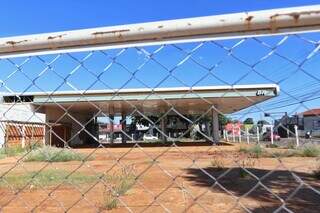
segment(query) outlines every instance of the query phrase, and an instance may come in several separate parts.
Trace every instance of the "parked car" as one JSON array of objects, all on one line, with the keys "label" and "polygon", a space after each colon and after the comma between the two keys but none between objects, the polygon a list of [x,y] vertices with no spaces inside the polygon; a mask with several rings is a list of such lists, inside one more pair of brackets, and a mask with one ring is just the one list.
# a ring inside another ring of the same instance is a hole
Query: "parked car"
[{"label": "parked car", "polygon": [[[264,133],[263,132],[262,139],[264,141],[271,141],[271,133],[272,132],[268,131]],[[273,140],[275,141],[279,141],[281,138],[275,131],[273,134]]]},{"label": "parked car", "polygon": [[107,140],[106,134],[99,134],[99,140],[102,141]]},{"label": "parked car", "polygon": [[305,138],[307,139],[311,139],[312,135],[312,129],[311,131],[307,131],[305,134]]},{"label": "parked car", "polygon": [[143,139],[143,141],[154,141],[158,140],[158,137],[148,134],[144,134]]}]

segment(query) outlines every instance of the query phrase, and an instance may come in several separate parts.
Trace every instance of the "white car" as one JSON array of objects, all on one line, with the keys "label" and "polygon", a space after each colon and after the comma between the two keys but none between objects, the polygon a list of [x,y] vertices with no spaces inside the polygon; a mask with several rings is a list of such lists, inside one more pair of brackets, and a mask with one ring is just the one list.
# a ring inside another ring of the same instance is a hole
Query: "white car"
[{"label": "white car", "polygon": [[113,140],[116,142],[122,142],[122,137],[118,137]]},{"label": "white car", "polygon": [[106,140],[107,138],[105,134],[99,134],[99,140],[102,141]]},{"label": "white car", "polygon": [[143,139],[143,141],[154,141],[158,140],[158,137],[152,135],[146,134],[144,134]]}]

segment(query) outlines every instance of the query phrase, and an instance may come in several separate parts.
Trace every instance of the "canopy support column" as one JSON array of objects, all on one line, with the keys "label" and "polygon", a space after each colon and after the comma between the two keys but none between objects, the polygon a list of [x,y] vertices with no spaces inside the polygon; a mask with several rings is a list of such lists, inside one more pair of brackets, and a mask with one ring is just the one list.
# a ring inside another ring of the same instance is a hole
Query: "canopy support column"
[{"label": "canopy support column", "polygon": [[126,115],[124,114],[122,114],[121,125],[122,129],[121,127],[122,131],[122,134],[121,132],[122,136],[121,139],[122,137],[122,142],[123,144],[126,143],[126,134],[123,133],[126,131]]},{"label": "canopy support column", "polygon": [[219,115],[216,109],[213,108],[212,111],[212,125],[213,123],[212,127],[213,139],[214,143],[219,143],[220,139],[219,128],[219,121],[218,116],[219,118],[218,114]]},{"label": "canopy support column", "polygon": [[109,119],[110,123],[109,121],[110,125],[110,143],[113,144],[114,142],[114,115],[109,115]]},{"label": "canopy support column", "polygon": [[161,134],[162,136],[161,137],[163,141],[163,142],[167,142],[167,138],[166,134],[167,136],[167,130],[166,132],[167,128],[167,118],[165,115],[161,120],[161,128],[162,134]]}]

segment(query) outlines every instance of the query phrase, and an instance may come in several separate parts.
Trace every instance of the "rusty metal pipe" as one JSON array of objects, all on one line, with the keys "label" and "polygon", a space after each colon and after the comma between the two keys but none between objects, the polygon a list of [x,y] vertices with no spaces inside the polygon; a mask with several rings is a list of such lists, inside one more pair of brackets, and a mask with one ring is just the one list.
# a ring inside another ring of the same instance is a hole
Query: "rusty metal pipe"
[{"label": "rusty metal pipe", "polygon": [[102,49],[118,48],[164,44],[169,43],[178,43],[195,41],[216,40],[245,37],[295,33],[314,31],[319,31],[320,27],[320,5],[312,5],[314,6],[297,7],[249,12],[192,18],[163,21],[135,24],[106,27],[69,31],[2,38],[0,41],[0,58],[16,57],[20,55],[33,55],[66,52],[84,51]]}]

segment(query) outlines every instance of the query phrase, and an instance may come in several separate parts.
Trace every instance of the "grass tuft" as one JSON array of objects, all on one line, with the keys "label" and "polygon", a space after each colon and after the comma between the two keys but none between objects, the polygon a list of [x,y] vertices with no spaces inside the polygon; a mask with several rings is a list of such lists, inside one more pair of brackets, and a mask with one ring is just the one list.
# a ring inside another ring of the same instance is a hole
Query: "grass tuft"
[{"label": "grass tuft", "polygon": [[301,149],[303,150],[300,150],[300,156],[303,157],[316,157],[320,156],[320,147],[315,145],[308,145],[310,146],[305,146]]},{"label": "grass tuft", "polygon": [[64,148],[59,148],[46,146],[46,147],[39,148],[35,150],[33,150],[25,157],[24,161],[31,162],[29,161],[48,162],[60,162],[73,161],[77,161],[92,160],[92,158],[88,158],[86,154],[78,153],[73,150],[68,149]]},{"label": "grass tuft", "polygon": [[309,145],[296,149],[291,149],[283,150],[279,151],[273,150],[268,151],[259,145],[254,145],[256,146],[248,147],[240,147],[239,153],[240,152],[250,155],[251,157],[258,158],[262,157],[271,158],[276,157],[274,158],[289,157],[319,157],[320,155],[320,146],[318,145]]},{"label": "grass tuft", "polygon": [[19,155],[25,153],[26,149],[23,148],[19,146],[14,146],[16,147],[5,147],[0,149],[0,158],[10,157]]},{"label": "grass tuft", "polygon": [[250,174],[248,173],[249,169],[254,167],[255,163],[255,158],[249,157],[241,159],[239,163],[241,168],[239,171],[239,174],[240,178],[245,178],[250,177]]},{"label": "grass tuft", "polygon": [[109,210],[113,209],[118,207],[118,203],[119,203],[118,197],[119,197],[125,194],[131,189],[135,182],[135,177],[133,174],[133,169],[131,168],[124,168],[119,174],[111,175],[107,175],[105,178],[107,185],[105,188],[103,195],[104,201],[103,208]]},{"label": "grass tuft", "polygon": [[216,157],[212,160],[211,161],[211,166],[219,170],[223,170],[225,166],[224,165],[223,161],[220,159]]},{"label": "grass tuft", "polygon": [[252,156],[250,157],[258,158],[262,157],[264,152],[264,149],[259,145],[255,145],[253,146],[248,148],[244,147],[240,147],[240,150],[239,151],[243,153],[249,154]]},{"label": "grass tuft", "polygon": [[267,144],[266,147],[269,148],[279,148],[279,145],[275,144]]},{"label": "grass tuft", "polygon": [[0,187],[12,187],[16,189],[20,189],[24,187],[28,184],[32,187],[41,187],[52,186],[64,182],[67,184],[81,184],[93,182],[98,179],[98,175],[88,175],[80,172],[76,172],[68,176],[71,173],[68,171],[56,169],[52,169],[46,170],[40,172],[36,171],[24,173],[23,174],[11,173],[8,174],[3,177],[0,182]]}]

